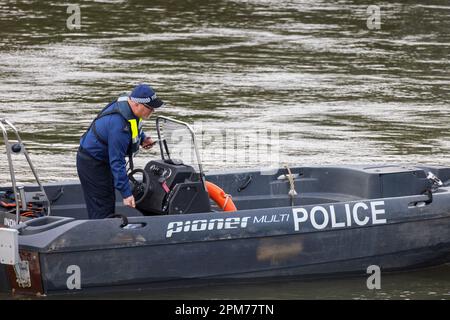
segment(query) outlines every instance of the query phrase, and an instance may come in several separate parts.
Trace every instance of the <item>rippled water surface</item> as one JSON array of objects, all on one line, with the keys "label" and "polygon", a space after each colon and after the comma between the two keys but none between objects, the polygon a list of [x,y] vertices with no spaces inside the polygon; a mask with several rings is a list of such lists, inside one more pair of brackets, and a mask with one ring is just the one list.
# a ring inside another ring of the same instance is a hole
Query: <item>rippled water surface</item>
[{"label": "rippled water surface", "polygon": [[[149,82],[168,105],[157,113],[193,123],[212,136],[232,132],[237,138],[250,136],[246,148],[252,152],[263,142],[250,133],[260,130],[270,130],[270,145],[276,145],[277,160],[280,165],[389,162],[441,164],[450,165],[450,70],[449,66],[450,40],[450,5],[447,0],[422,2],[418,1],[378,2],[381,11],[381,28],[370,30],[367,26],[367,1],[248,0],[206,1],[202,0],[120,1],[80,1],[81,29],[67,29],[67,3],[51,1],[0,1],[0,116],[10,119],[18,128],[43,181],[76,179],[75,155],[80,137],[100,108],[122,92],[129,92],[137,82]],[[222,139],[210,139],[201,144],[206,170],[262,166],[265,159],[256,157],[245,161],[225,161],[212,157],[222,145]],[[429,272],[441,276],[443,283],[424,280],[424,290],[414,289],[416,299],[436,291],[436,298],[447,298],[450,287],[448,267]],[[271,292],[249,287],[249,297],[295,297],[295,286],[285,285]],[[0,184],[10,181],[3,153],[0,157]],[[30,174],[23,161],[15,165],[21,180],[30,182]],[[154,151],[139,154],[137,166],[158,154]],[[145,125],[147,132],[154,135],[154,123],[148,120]]]}]

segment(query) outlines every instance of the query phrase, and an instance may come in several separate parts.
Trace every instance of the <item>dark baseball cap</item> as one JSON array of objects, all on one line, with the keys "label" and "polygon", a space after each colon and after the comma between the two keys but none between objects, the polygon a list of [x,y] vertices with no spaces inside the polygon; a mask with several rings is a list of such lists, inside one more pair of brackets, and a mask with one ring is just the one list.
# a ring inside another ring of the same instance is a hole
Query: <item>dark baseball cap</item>
[{"label": "dark baseball cap", "polygon": [[130,99],[131,100],[137,103],[143,104],[148,107],[154,108],[158,108],[164,105],[164,102],[160,99],[157,96],[155,92],[152,87],[146,84],[139,84],[134,88],[129,97]]}]

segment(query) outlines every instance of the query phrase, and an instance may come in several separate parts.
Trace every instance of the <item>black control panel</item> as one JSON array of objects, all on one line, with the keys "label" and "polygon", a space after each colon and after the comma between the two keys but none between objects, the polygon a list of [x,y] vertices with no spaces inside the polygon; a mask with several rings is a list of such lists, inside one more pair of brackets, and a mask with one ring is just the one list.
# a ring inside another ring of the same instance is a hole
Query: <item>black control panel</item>
[{"label": "black control panel", "polygon": [[150,182],[149,191],[144,199],[137,205],[137,209],[145,215],[180,214],[203,212],[211,211],[208,195],[200,178],[199,174],[195,172],[194,168],[179,161],[173,160],[156,160],[148,162],[144,169],[148,174]]}]

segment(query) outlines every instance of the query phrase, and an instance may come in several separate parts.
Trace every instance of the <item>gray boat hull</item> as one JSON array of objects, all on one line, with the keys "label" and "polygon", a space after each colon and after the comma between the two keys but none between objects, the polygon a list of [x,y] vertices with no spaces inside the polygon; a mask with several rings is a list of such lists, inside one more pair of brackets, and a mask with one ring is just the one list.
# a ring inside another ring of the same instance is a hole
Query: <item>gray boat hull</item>
[{"label": "gray boat hull", "polygon": [[[256,171],[208,175],[207,179],[221,186],[232,195],[239,210],[235,212],[213,212],[172,215],[142,216],[135,210],[118,206],[117,211],[128,216],[128,226],[122,227],[122,219],[84,220],[85,211],[78,184],[65,184],[66,192],[55,203],[54,209],[59,217],[33,219],[18,226],[20,250],[23,259],[37,260],[34,264],[30,262],[30,272],[37,280],[28,288],[19,288],[15,282],[15,274],[12,266],[0,266],[0,289],[33,294],[45,294],[107,290],[130,286],[138,288],[183,281],[220,281],[282,277],[326,277],[344,274],[364,274],[370,265],[379,266],[382,272],[430,266],[448,262],[450,255],[450,188],[444,185],[431,195],[420,192],[427,188],[426,171],[434,171],[444,182],[450,179],[450,168],[417,168],[357,166],[342,167],[293,168],[292,172],[303,172],[295,182],[300,195],[292,205],[288,194],[289,182],[278,178],[281,170],[272,175],[262,175]],[[253,181],[243,190],[237,191],[251,174]],[[54,195],[63,185],[46,186]]]}]

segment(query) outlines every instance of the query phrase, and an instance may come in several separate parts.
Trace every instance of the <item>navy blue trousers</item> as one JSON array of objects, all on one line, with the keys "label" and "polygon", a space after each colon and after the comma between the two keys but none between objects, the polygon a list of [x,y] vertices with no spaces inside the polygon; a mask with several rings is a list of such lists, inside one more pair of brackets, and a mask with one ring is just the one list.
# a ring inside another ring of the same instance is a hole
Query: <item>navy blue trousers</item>
[{"label": "navy blue trousers", "polygon": [[103,219],[115,213],[115,195],[114,182],[110,167],[108,163],[98,160],[79,150],[77,154],[77,169],[86,204],[89,219]]}]

